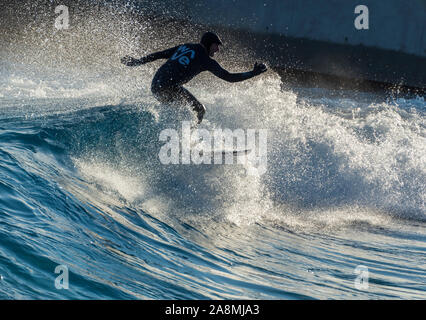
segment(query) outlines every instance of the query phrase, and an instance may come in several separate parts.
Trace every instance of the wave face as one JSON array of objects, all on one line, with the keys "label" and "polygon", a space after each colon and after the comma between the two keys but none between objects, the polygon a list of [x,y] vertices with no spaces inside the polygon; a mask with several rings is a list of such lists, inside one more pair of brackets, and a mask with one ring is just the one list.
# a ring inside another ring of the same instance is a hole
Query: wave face
[{"label": "wave face", "polygon": [[[425,299],[426,145],[425,98],[287,86],[272,70],[258,78],[230,85],[205,73],[188,84],[188,89],[208,108],[202,129],[267,129],[267,171],[260,176],[249,175],[247,165],[163,165],[159,159],[159,151],[164,144],[159,138],[164,129],[179,129],[183,120],[191,119],[192,114],[184,109],[159,104],[149,92],[150,82],[160,61],[138,68],[124,68],[118,58],[126,54],[142,55],[194,37],[193,33],[181,34],[176,41],[152,21],[143,21],[119,6],[79,7],[71,29],[63,33],[48,28],[51,7],[35,2],[30,7],[22,6],[19,18],[9,16],[8,35],[2,34],[0,100],[0,298],[9,299],[351,299],[367,298]],[[246,70],[245,60],[251,56],[238,57],[243,48],[221,52],[217,60],[234,72]],[[369,269],[368,288],[357,286],[359,265]],[[68,271],[68,288],[60,289],[65,280],[58,284],[58,265]],[[35,9],[38,19],[22,28],[15,27],[24,17],[30,19]]]}]

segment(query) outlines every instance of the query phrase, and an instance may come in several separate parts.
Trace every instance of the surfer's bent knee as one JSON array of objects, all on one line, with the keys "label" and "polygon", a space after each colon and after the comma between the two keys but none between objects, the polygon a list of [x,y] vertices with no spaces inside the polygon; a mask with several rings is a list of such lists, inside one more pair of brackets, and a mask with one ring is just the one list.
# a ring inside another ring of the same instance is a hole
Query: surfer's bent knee
[{"label": "surfer's bent knee", "polygon": [[152,85],[151,87],[151,91],[154,97],[159,101],[165,103],[169,102],[171,100],[169,92],[164,88],[158,85]]}]

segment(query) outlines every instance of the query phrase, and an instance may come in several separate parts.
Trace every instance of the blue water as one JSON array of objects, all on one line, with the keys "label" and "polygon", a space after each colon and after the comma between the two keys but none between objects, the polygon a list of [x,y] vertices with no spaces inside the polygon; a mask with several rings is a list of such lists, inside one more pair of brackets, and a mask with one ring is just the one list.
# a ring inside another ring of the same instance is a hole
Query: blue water
[{"label": "blue water", "polygon": [[[158,157],[160,131],[180,124],[175,114],[168,117],[169,107],[160,105],[150,94],[149,85],[158,63],[136,69],[124,68],[116,58],[126,53],[121,37],[103,61],[82,63],[75,52],[64,49],[52,50],[54,39],[28,28],[20,40],[12,41],[2,48],[0,97],[0,299],[426,299],[426,127],[424,98],[284,86],[273,70],[259,78],[230,86],[209,75],[203,75],[187,87],[208,107],[203,128],[268,129],[268,165],[266,174],[251,177],[242,165],[162,165]],[[68,270],[68,287],[60,289],[54,283],[62,273],[54,273],[58,265]],[[359,287],[358,266],[368,269],[367,287]],[[86,50],[94,44],[90,41],[77,52],[88,59]],[[30,39],[46,36],[47,46]],[[20,55],[6,54],[17,47],[22,48]],[[217,60],[226,61],[226,52]],[[104,39],[94,43],[102,47]],[[58,62],[67,63],[63,70]]]}]

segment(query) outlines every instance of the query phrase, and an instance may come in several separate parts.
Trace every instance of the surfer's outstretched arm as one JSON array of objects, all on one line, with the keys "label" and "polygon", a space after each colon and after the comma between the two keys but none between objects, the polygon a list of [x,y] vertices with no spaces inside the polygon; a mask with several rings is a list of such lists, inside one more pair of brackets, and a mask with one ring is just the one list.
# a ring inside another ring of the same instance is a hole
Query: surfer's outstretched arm
[{"label": "surfer's outstretched arm", "polygon": [[255,63],[253,70],[248,72],[238,73],[231,73],[221,67],[215,60],[211,60],[211,62],[209,66],[208,65],[208,70],[218,77],[226,81],[231,82],[238,82],[246,80],[258,75],[268,70],[265,64],[261,63],[262,64]]},{"label": "surfer's outstretched arm", "polygon": [[153,53],[139,59],[138,59],[128,56],[121,58],[121,63],[125,64],[127,66],[137,66],[160,59],[169,59],[178,48],[180,46],[176,46],[165,50]]}]

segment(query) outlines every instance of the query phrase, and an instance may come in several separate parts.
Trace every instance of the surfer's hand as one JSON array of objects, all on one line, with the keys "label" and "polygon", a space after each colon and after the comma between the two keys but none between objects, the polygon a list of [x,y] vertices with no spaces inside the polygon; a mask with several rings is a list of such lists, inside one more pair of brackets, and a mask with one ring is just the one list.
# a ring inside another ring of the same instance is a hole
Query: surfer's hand
[{"label": "surfer's hand", "polygon": [[124,56],[126,57],[121,58],[121,63],[127,66],[136,66],[141,64],[139,59],[135,59],[135,58],[128,56]]},{"label": "surfer's hand", "polygon": [[258,63],[256,62],[253,69],[253,73],[254,75],[258,75],[262,73],[267,71],[267,69],[266,65],[262,63]]}]

